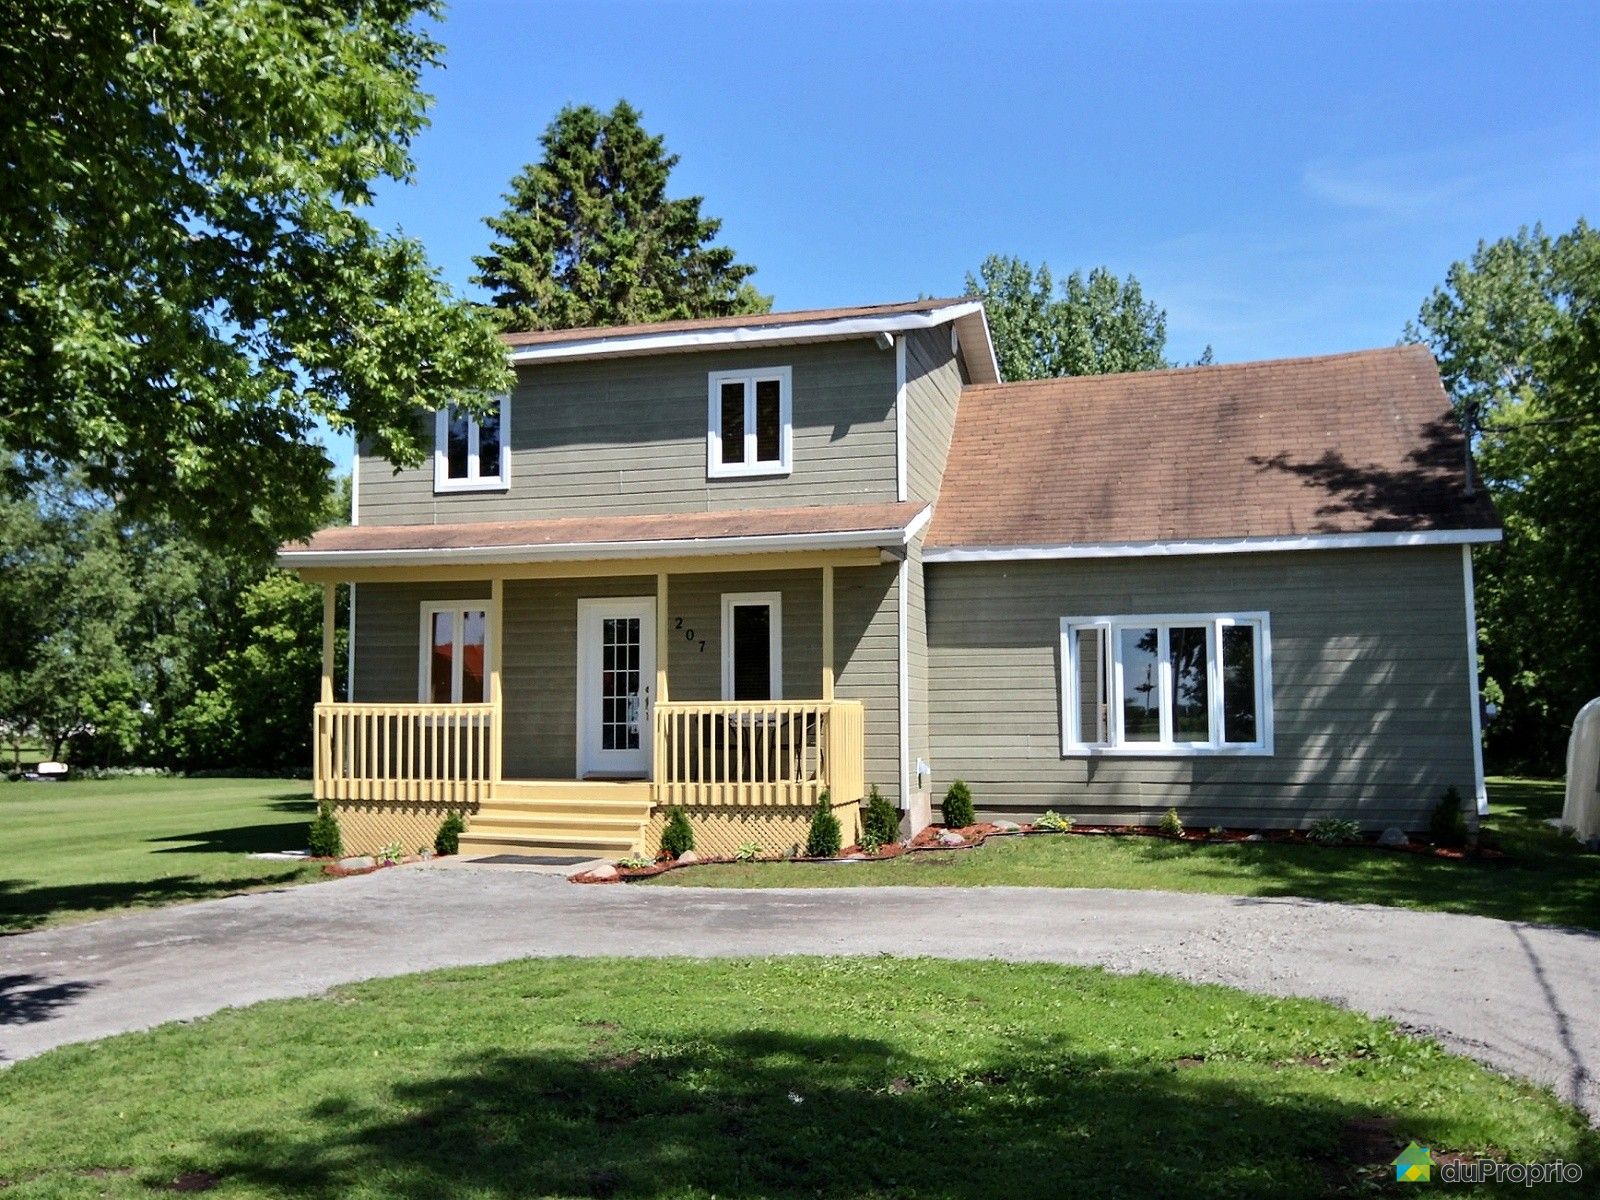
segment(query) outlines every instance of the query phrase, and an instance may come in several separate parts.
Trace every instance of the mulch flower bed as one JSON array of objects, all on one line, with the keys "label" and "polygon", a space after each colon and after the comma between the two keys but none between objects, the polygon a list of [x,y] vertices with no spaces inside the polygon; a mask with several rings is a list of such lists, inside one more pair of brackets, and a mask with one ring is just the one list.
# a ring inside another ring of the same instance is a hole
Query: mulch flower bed
[{"label": "mulch flower bed", "polygon": [[[805,856],[767,857],[743,861],[817,863],[848,863],[890,859],[909,853],[971,850],[992,837],[1070,835],[1083,836],[1146,837],[1200,844],[1256,843],[1282,845],[1318,845],[1326,849],[1352,849],[1375,850],[1452,860],[1506,861],[1508,856],[1496,847],[1481,844],[1470,848],[1449,847],[1415,839],[1402,846],[1383,846],[1374,835],[1337,843],[1316,843],[1302,830],[1252,830],[1246,829],[1186,830],[1181,834],[1168,833],[1155,826],[1074,824],[1070,829],[1042,829],[1031,823],[1013,828],[982,822],[950,831],[940,825],[930,825],[907,842],[897,842],[881,847],[875,855],[869,855],[858,845],[846,846],[836,858],[813,858]],[[670,871],[705,865],[724,865],[740,861],[730,857],[700,857],[690,863],[661,858],[645,868],[616,866],[613,873],[582,872],[569,877],[571,882],[601,884],[647,879]],[[960,836],[959,844],[941,840],[948,831]]]}]

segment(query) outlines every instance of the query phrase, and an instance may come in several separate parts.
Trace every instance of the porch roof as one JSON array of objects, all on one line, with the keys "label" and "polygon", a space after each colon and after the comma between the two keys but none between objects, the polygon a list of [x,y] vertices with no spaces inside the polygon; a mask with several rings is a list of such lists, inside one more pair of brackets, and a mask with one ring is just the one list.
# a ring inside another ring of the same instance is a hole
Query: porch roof
[{"label": "porch roof", "polygon": [[904,548],[929,519],[930,507],[923,502],[886,502],[873,504],[813,506],[707,512],[599,516],[522,521],[337,527],[321,530],[306,541],[281,546],[278,562],[288,568],[396,565],[518,563],[810,551]]}]

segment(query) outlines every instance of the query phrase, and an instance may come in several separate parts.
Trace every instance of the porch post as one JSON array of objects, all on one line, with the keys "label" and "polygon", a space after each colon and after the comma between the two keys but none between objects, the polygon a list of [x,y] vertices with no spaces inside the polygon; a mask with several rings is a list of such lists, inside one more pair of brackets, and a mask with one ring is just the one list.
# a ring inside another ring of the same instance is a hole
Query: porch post
[{"label": "porch post", "polygon": [[496,574],[491,581],[491,599],[489,615],[490,700],[492,705],[490,760],[490,783],[492,788],[502,781],[504,721],[503,717],[502,664],[504,655],[503,638],[503,617],[504,577]]},{"label": "porch post", "polygon": [[335,615],[336,583],[325,581],[323,589],[323,619],[321,665],[321,703],[328,704],[334,702],[333,667],[335,640]]},{"label": "porch post", "polygon": [[669,636],[668,631],[668,573],[657,573],[656,624],[656,670],[655,695],[657,704],[667,702],[669,698],[667,677]]},{"label": "porch post", "polygon": [[835,675],[834,658],[834,567],[830,564],[823,566],[822,625],[822,665],[821,696],[824,701],[831,702],[834,698]]}]

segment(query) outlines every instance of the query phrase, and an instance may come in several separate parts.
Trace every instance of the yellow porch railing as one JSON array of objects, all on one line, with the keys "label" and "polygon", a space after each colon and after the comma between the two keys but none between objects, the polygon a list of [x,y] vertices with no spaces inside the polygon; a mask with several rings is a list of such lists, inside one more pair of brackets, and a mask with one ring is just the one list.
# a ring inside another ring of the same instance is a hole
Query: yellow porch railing
[{"label": "yellow porch railing", "polygon": [[317,800],[404,801],[458,804],[480,803],[487,798],[493,770],[494,704],[348,703],[320,703],[315,706],[314,793]]},{"label": "yellow porch railing", "polygon": [[654,802],[669,805],[741,805],[814,806],[826,790],[836,805],[862,799],[864,775],[864,715],[861,701],[802,700],[761,702],[671,702],[655,704],[653,726]]}]

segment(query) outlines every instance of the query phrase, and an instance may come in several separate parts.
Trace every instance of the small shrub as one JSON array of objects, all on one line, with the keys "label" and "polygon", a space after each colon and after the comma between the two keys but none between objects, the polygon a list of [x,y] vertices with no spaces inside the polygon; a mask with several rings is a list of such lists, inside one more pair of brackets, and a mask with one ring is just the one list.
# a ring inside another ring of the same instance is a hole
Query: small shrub
[{"label": "small shrub", "polygon": [[870,790],[863,818],[862,847],[867,848],[870,841],[872,854],[882,846],[898,840],[900,830],[899,811],[881,795],[875,783]]},{"label": "small shrub", "polygon": [[1063,817],[1052,810],[1048,810],[1034,822],[1035,828],[1053,832],[1066,832],[1070,831],[1074,823],[1072,819]]},{"label": "small shrub", "polygon": [[1320,845],[1341,845],[1358,839],[1360,834],[1359,822],[1331,817],[1320,819],[1312,824],[1307,835],[1310,840]]},{"label": "small shrub", "polygon": [[1185,830],[1176,808],[1172,807],[1167,810],[1160,820],[1158,828],[1162,834],[1173,837],[1182,837]]},{"label": "small shrub", "polygon": [[308,843],[311,854],[316,857],[334,858],[343,855],[343,848],[341,832],[330,801],[324,800],[319,805],[317,815],[310,824],[308,839]]},{"label": "small shrub", "polygon": [[675,807],[669,810],[668,818],[662,834],[660,848],[662,853],[674,860],[695,846],[694,833],[686,815],[680,807]]},{"label": "small shrub", "polygon": [[632,869],[645,869],[655,866],[655,861],[639,855],[631,855],[618,860],[616,864],[619,868]]},{"label": "small shrub", "polygon": [[952,783],[941,805],[941,812],[944,824],[947,828],[954,829],[963,828],[975,824],[975,812],[970,790],[964,781],[958,779]]},{"label": "small shrub", "polygon": [[404,852],[401,845],[397,840],[382,847],[375,856],[376,862],[381,865],[397,865],[403,860]]},{"label": "small shrub", "polygon": [[454,855],[459,852],[459,837],[465,830],[465,823],[459,812],[452,811],[446,816],[435,835],[433,848],[438,855]]},{"label": "small shrub", "polygon": [[1208,836],[1213,839],[1222,839],[1226,837],[1226,831],[1223,827],[1217,826],[1212,826],[1208,832]]},{"label": "small shrub", "polygon": [[829,858],[837,856],[841,848],[842,829],[838,818],[833,814],[828,793],[824,792],[818,807],[814,814],[807,834],[806,855],[815,858]]},{"label": "small shrub", "polygon": [[740,844],[735,853],[735,860],[739,862],[753,862],[761,855],[761,848],[759,844],[753,841],[745,841]]},{"label": "small shrub", "polygon": [[1461,794],[1453,784],[1446,791],[1430,816],[1430,833],[1436,843],[1442,846],[1452,847],[1464,845],[1470,836],[1466,816],[1463,810]]}]

